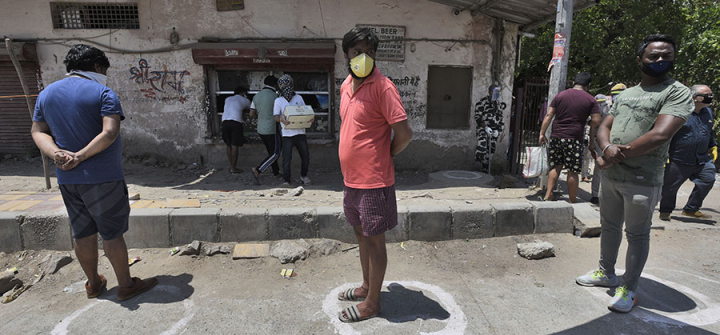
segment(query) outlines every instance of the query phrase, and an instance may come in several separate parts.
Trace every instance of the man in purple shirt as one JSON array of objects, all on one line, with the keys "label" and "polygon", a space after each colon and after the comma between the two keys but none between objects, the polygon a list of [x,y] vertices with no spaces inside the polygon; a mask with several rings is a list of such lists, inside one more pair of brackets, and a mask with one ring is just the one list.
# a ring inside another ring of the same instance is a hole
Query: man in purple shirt
[{"label": "man in purple shirt", "polygon": [[[578,189],[578,175],[582,168],[582,163],[584,128],[587,118],[591,116],[590,131],[590,139],[594,139],[596,129],[601,119],[599,106],[594,97],[587,92],[592,78],[589,72],[581,72],[575,78],[574,87],[557,94],[550,104],[542,124],[539,140],[539,144],[547,144],[546,131],[552,122],[552,131],[549,149],[549,170],[547,190],[544,200],[553,200],[553,190],[564,166],[568,169],[567,181],[568,187],[569,202],[574,203],[577,197]],[[590,150],[594,152],[594,141],[590,141]]]}]

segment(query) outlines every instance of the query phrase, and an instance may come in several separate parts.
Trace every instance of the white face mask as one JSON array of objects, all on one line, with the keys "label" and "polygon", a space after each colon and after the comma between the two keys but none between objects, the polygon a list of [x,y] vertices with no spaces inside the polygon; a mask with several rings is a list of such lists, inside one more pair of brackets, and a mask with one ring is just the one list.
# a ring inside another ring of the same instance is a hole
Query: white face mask
[{"label": "white face mask", "polygon": [[72,71],[66,75],[69,75],[67,76],[74,75],[78,75],[86,78],[101,84],[102,85],[107,86],[107,76],[99,73],[88,71]]}]

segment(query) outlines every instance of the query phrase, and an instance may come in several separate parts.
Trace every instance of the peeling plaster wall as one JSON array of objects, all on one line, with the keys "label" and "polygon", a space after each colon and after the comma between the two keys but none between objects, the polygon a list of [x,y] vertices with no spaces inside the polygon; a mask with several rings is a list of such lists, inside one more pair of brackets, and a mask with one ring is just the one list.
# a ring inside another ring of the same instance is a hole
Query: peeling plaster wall
[{"label": "peeling plaster wall", "polygon": [[[279,1],[245,0],[245,10],[217,12],[214,1],[168,0],[137,0],[140,16],[140,30],[83,30],[53,29],[47,0],[10,0],[1,16],[4,34],[14,38],[84,38],[125,51],[151,50],[170,47],[169,37],[174,27],[180,36],[180,45],[193,43],[203,37],[234,38],[302,38],[325,37],[336,38],[337,49],[335,66],[336,98],[334,102],[335,122],[338,126],[339,84],[347,77],[346,62],[341,47],[341,36],[357,24],[397,25],[406,27],[406,38],[465,39],[485,40],[491,43],[475,42],[470,43],[450,42],[406,41],[404,62],[378,62],[378,68],[388,77],[404,80],[398,86],[415,135],[413,144],[396,161],[398,169],[456,169],[473,167],[476,141],[472,110],[467,112],[471,127],[466,130],[448,130],[426,129],[428,65],[473,66],[471,107],[484,96],[492,81],[493,33],[494,19],[483,15],[471,16],[468,10],[455,17],[451,7],[423,0],[366,1],[292,0]],[[134,53],[108,51],[111,67],[108,72],[108,85],[118,93],[127,117],[122,127],[125,155],[151,154],[184,160],[197,159],[200,155],[217,158],[217,163],[224,164],[224,146],[206,144],[208,103],[206,99],[206,80],[203,67],[194,63],[189,49],[179,48],[173,51]],[[517,25],[505,24],[502,70],[503,100],[508,103],[505,132],[509,132],[509,118],[515,55]],[[65,45],[41,43],[37,47],[45,86],[64,77],[65,70],[62,61],[72,40]],[[313,147],[310,151],[326,149],[328,157],[336,157],[336,144]],[[257,151],[259,160],[264,150],[260,145],[246,145],[243,150]],[[497,156],[503,156],[509,139],[506,134],[497,151]]]}]

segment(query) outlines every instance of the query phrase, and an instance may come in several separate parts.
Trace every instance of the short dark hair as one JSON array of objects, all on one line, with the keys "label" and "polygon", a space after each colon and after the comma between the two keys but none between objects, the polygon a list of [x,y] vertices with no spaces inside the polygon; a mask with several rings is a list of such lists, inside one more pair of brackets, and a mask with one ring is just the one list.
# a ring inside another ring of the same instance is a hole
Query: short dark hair
[{"label": "short dark hair", "polygon": [[646,36],[640,44],[638,48],[637,56],[641,58],[643,57],[644,52],[648,45],[654,42],[665,42],[671,44],[673,47],[673,51],[676,52],[677,48],[675,40],[669,35],[663,34],[651,34],[653,35]]},{"label": "short dark hair", "polygon": [[90,71],[95,72],[95,64],[103,68],[109,68],[110,66],[109,61],[104,52],[94,47],[83,44],[76,44],[70,48],[64,60],[67,72],[76,71]]},{"label": "short dark hair", "polygon": [[264,80],[264,85],[275,87],[277,84],[278,78],[273,75],[268,75]]},{"label": "short dark hair", "polygon": [[592,81],[592,75],[588,72],[580,72],[575,76],[575,80],[574,81],[575,85],[589,86]]},{"label": "short dark hair", "polygon": [[345,34],[343,38],[342,47],[344,53],[347,54],[350,48],[358,43],[363,40],[367,40],[373,45],[373,49],[377,51],[379,44],[379,39],[373,29],[365,28],[355,27]]},{"label": "short dark hair", "polygon": [[241,85],[235,88],[234,93],[236,95],[246,93],[248,92],[248,89],[245,87]]}]

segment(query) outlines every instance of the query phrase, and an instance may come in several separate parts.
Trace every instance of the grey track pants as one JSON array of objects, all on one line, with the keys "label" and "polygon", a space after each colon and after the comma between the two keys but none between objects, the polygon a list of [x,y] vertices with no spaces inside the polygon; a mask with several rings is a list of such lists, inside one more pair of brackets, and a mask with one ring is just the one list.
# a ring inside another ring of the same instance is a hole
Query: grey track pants
[{"label": "grey track pants", "polygon": [[631,290],[637,290],[639,279],[648,257],[650,233],[653,211],[659,200],[661,187],[645,186],[620,182],[607,178],[603,178],[600,193],[600,201],[601,207],[600,212],[602,229],[601,238],[601,255],[599,265],[607,274],[614,274],[617,257],[622,239],[622,229],[624,223],[628,242],[628,247],[626,257],[626,270],[622,278],[625,285]]}]

